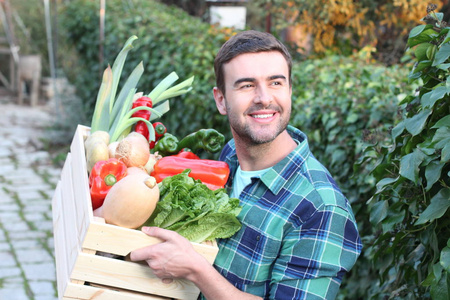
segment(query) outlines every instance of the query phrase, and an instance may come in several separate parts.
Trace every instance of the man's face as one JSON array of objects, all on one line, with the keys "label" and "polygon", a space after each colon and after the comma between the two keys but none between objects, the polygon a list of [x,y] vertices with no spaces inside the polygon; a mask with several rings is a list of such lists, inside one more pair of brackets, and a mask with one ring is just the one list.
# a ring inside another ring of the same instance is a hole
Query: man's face
[{"label": "man's face", "polygon": [[224,65],[225,95],[215,87],[214,92],[216,104],[220,113],[228,116],[229,121],[234,137],[240,139],[250,145],[261,144],[271,142],[282,132],[286,129],[290,118],[291,108],[291,88],[289,82],[289,74],[288,65],[284,57],[281,53],[275,51],[271,52],[250,53],[239,55]]}]

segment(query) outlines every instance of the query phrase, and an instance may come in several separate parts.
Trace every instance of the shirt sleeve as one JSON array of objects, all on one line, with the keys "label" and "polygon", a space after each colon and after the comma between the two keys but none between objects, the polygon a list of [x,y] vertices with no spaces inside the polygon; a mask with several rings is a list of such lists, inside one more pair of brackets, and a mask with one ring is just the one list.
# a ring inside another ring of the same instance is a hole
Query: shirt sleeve
[{"label": "shirt sleeve", "polygon": [[355,263],[361,251],[361,243],[353,214],[338,206],[328,205],[319,210],[298,228],[288,233],[282,245],[282,249],[273,269],[270,293],[270,299],[335,299],[344,275]]}]

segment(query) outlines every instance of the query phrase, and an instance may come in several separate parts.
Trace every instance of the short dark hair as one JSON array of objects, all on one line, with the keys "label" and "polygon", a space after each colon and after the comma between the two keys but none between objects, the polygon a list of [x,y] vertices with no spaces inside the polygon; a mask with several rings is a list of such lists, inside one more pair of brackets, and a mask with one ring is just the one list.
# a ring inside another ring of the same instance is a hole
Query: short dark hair
[{"label": "short dark hair", "polygon": [[225,87],[223,65],[230,61],[237,56],[241,54],[275,51],[280,52],[285,58],[287,62],[289,71],[289,82],[292,83],[291,78],[292,58],[286,46],[277,39],[270,33],[251,30],[240,32],[233,36],[222,45],[215,58],[214,65],[216,80],[216,86],[221,92],[225,94]]}]

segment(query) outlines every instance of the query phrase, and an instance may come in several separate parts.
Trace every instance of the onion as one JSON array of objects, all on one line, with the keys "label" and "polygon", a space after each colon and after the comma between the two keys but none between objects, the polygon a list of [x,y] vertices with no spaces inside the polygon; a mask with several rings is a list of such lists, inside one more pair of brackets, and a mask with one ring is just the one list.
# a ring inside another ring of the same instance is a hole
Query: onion
[{"label": "onion", "polygon": [[114,142],[113,142],[108,145],[109,157],[115,157],[116,150],[119,143],[118,141]]},{"label": "onion", "polygon": [[158,154],[158,152],[153,153],[155,154],[150,154],[150,156],[146,164],[145,165],[145,170],[146,170],[148,174],[151,174],[153,172],[154,168],[154,166],[158,160],[162,158],[162,156]]},{"label": "onion", "polygon": [[143,166],[147,163],[150,156],[150,150],[149,143],[145,137],[139,133],[135,132],[130,132],[124,139],[120,141],[116,148],[115,157],[116,158],[122,161],[129,167],[139,167]]}]

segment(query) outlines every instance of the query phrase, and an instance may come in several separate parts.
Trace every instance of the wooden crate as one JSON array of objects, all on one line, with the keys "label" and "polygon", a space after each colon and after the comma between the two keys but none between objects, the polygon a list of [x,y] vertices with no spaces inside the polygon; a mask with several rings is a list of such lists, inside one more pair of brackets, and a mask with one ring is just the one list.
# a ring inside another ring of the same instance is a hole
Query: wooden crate
[{"label": "wooden crate", "polygon": [[[105,223],[103,219],[94,217],[92,211],[87,174],[84,141],[89,133],[89,128],[79,124],[77,129],[52,201],[57,284],[59,299],[106,299],[110,300],[167,299],[197,299],[199,292],[198,288],[191,282],[186,280],[175,280],[169,284],[164,283],[154,275],[148,265],[116,258],[126,257],[131,251],[151,244],[160,243],[159,239],[150,237],[138,230],[129,229]],[[194,248],[200,253],[212,264],[218,251],[217,245],[212,242],[199,244],[193,243]]]}]

